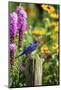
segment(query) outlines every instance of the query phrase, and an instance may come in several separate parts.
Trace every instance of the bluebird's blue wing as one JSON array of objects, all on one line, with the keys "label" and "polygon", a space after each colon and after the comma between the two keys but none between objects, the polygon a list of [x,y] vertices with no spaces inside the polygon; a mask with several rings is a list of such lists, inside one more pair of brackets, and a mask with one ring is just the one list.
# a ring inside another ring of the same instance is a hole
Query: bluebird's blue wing
[{"label": "bluebird's blue wing", "polygon": [[38,45],[37,44],[33,44],[29,46],[24,52],[26,55],[32,53],[35,49],[36,51],[36,49]]}]

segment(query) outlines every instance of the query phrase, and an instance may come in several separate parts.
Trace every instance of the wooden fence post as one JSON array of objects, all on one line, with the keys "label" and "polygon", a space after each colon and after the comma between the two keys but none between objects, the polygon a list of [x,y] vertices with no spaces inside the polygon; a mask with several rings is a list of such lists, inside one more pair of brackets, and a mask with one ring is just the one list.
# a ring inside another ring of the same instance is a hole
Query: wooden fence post
[{"label": "wooden fence post", "polygon": [[34,61],[32,57],[30,56],[29,56],[27,61],[27,65],[26,76],[26,82],[27,86],[31,86],[29,87],[34,86]]},{"label": "wooden fence post", "polygon": [[34,79],[35,77],[34,81],[34,84],[35,86],[42,85],[42,61],[43,60],[39,59],[35,61],[35,69],[34,67],[35,71],[35,74]]},{"label": "wooden fence post", "polygon": [[29,56],[27,61],[27,65],[26,78],[26,82],[27,86],[31,86],[29,87],[34,86],[42,85],[42,61],[39,57],[38,55],[37,60],[35,60],[30,56]]}]

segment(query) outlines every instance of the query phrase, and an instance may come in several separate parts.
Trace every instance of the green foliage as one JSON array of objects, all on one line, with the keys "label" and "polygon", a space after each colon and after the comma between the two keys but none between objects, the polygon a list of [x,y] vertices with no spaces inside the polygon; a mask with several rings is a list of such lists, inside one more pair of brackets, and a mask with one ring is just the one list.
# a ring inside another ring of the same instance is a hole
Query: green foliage
[{"label": "green foliage", "polygon": [[43,79],[42,82],[43,80],[43,85],[58,85],[59,83],[59,66],[58,61],[56,57],[57,56],[54,56],[54,60],[53,58],[50,62],[45,61],[43,67]]}]

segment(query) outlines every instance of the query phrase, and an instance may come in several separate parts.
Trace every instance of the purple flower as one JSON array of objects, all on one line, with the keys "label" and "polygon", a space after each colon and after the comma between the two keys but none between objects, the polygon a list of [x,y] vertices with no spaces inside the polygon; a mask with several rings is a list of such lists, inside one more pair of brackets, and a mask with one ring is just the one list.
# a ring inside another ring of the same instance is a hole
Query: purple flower
[{"label": "purple flower", "polygon": [[28,30],[27,18],[27,14],[25,10],[22,8],[18,7],[16,11],[17,12],[18,20],[17,26],[19,31],[19,43],[18,47],[20,48],[23,47],[24,34],[24,32]]},{"label": "purple flower", "polygon": [[10,37],[15,37],[16,36],[17,28],[17,14],[14,12],[10,14],[9,19],[9,27],[10,33]]},{"label": "purple flower", "polygon": [[23,31],[27,31],[28,29],[28,25],[26,20],[23,21],[25,22],[23,22],[21,30]]},{"label": "purple flower", "polygon": [[9,49],[10,47],[10,51],[14,57],[16,54],[16,45],[17,44],[13,43],[11,45],[10,43]]},{"label": "purple flower", "polygon": [[16,10],[19,17],[21,16],[22,17],[27,18],[27,14],[23,8],[18,7],[17,10]]},{"label": "purple flower", "polygon": [[19,6],[16,11],[18,16],[18,25],[17,23],[18,29],[21,29],[19,30],[23,32],[27,30],[27,25],[28,27],[27,22],[27,15],[24,9],[23,8],[19,8]]}]

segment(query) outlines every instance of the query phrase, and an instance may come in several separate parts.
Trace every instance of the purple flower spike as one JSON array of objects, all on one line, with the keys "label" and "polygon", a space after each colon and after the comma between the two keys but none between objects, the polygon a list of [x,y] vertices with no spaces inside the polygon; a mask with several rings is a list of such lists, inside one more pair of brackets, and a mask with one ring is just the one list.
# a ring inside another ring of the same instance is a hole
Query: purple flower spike
[{"label": "purple flower spike", "polygon": [[26,20],[25,19],[22,25],[21,30],[24,32],[28,30],[28,25]]},{"label": "purple flower spike", "polygon": [[19,43],[18,47],[21,48],[23,47],[24,36],[24,32],[28,30],[27,17],[26,11],[22,8],[18,7],[16,11],[17,13],[18,18],[18,22],[17,26],[19,31]]},{"label": "purple flower spike", "polygon": [[27,14],[23,8],[18,7],[16,11],[19,17],[21,17],[19,16],[23,17],[27,19]]},{"label": "purple flower spike", "polygon": [[14,43],[10,44],[10,51],[13,56],[17,55],[16,54],[16,45],[17,44]]},{"label": "purple flower spike", "polygon": [[19,6],[16,11],[18,16],[18,26],[17,24],[18,28],[19,29],[22,31],[26,31],[27,27],[27,15],[24,9],[23,8],[19,8]]},{"label": "purple flower spike", "polygon": [[9,19],[9,23],[10,35],[11,38],[16,36],[17,28],[17,14],[14,12],[10,14]]}]

